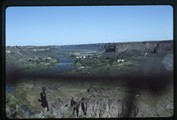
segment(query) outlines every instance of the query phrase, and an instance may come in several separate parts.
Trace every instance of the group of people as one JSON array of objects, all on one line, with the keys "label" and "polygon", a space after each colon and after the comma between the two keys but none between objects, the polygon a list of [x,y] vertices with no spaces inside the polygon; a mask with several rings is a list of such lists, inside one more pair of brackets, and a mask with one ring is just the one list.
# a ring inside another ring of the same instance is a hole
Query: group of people
[{"label": "group of people", "polygon": [[[79,107],[81,107],[81,109],[84,115],[88,114],[87,113],[87,103],[85,101],[86,99],[85,98],[81,98],[81,100],[74,100],[74,98],[72,97],[70,102],[70,106],[71,106],[73,112],[72,113],[73,116],[77,116],[78,118],[79,114]],[[48,102],[46,98],[46,92],[45,94],[46,88],[44,87],[42,87],[42,92],[40,94],[40,99],[37,100],[40,102],[41,102],[41,106],[44,108],[47,108],[47,111],[49,111],[49,107]]]},{"label": "group of people", "polygon": [[84,101],[87,99],[83,98],[79,101],[74,100],[74,99],[72,96],[71,102],[71,106],[73,109],[73,113],[72,113],[74,117],[75,114],[78,118],[79,112],[79,108],[81,105],[81,109],[84,115],[87,115],[87,103]]}]

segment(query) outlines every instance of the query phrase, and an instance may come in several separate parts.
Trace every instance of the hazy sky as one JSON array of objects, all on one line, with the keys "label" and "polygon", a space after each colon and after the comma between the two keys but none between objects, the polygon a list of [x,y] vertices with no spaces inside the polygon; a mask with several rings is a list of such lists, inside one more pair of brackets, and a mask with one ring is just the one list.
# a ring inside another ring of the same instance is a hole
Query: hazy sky
[{"label": "hazy sky", "polygon": [[6,45],[55,45],[78,44],[96,43],[117,42],[137,41],[156,40],[168,40],[173,39],[173,8],[170,6],[96,6],[81,6],[63,7],[11,7],[7,8],[6,13]]}]

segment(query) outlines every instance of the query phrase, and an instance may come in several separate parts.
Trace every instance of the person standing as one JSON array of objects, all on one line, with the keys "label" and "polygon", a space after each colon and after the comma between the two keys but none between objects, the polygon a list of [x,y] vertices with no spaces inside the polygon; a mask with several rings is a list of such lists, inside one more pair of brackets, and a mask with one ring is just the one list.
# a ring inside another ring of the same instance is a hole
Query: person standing
[{"label": "person standing", "polygon": [[45,108],[47,107],[47,111],[49,111],[49,108],[48,103],[46,99],[46,92],[45,94],[46,88],[44,87],[42,87],[42,92],[40,94],[41,99],[38,99],[39,102],[41,102],[41,106]]}]

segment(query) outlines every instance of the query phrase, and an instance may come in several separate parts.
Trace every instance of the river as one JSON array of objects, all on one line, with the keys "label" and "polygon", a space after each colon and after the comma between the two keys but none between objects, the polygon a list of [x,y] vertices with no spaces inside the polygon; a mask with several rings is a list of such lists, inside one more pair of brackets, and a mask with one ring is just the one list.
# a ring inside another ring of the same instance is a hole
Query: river
[{"label": "river", "polygon": [[[46,69],[39,72],[40,74],[40,72],[45,73],[45,72],[48,73],[57,74],[55,73],[59,74],[58,73],[66,72],[75,68],[73,64],[74,62],[75,61],[69,58],[64,56],[60,56],[59,63],[56,63],[53,67],[49,68]],[[9,94],[10,93],[13,91],[14,91],[14,86],[10,85],[11,84],[6,83],[6,90]]]},{"label": "river", "polygon": [[61,59],[60,57],[60,62],[56,64],[55,65],[52,69],[57,72],[59,72],[59,73],[68,71],[74,69],[73,62],[75,61],[71,59],[66,57],[62,57]]},{"label": "river", "polygon": [[53,74],[56,74],[66,72],[71,70],[75,68],[73,64],[74,62],[74,60],[70,58],[66,55],[60,55],[59,57],[58,55],[59,61],[59,63],[57,63],[50,68],[48,68],[40,72],[45,72]]}]

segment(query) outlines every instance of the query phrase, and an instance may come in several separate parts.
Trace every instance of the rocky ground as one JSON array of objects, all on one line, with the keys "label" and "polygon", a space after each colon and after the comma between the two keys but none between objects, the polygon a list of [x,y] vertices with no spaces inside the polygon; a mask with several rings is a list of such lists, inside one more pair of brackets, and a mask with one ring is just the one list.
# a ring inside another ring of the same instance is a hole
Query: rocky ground
[{"label": "rocky ground", "polygon": [[[173,88],[171,84],[168,88],[159,95],[154,95],[150,93],[147,89],[137,89],[133,95],[128,89],[125,85],[118,82],[114,83],[115,82],[104,82],[106,81],[94,83],[75,81],[74,83],[61,81],[57,80],[53,81],[32,80],[27,82],[26,81],[22,81],[17,84],[15,90],[6,94],[7,98],[6,99],[6,112],[8,118],[109,118],[126,117],[128,110],[132,109],[131,110],[129,117],[169,117],[173,115]],[[43,86],[47,88],[46,93],[47,100],[49,107],[49,111],[42,107],[37,99],[40,99],[40,95]],[[73,106],[71,104],[72,98],[75,103]],[[131,95],[132,99],[126,98]]]}]

